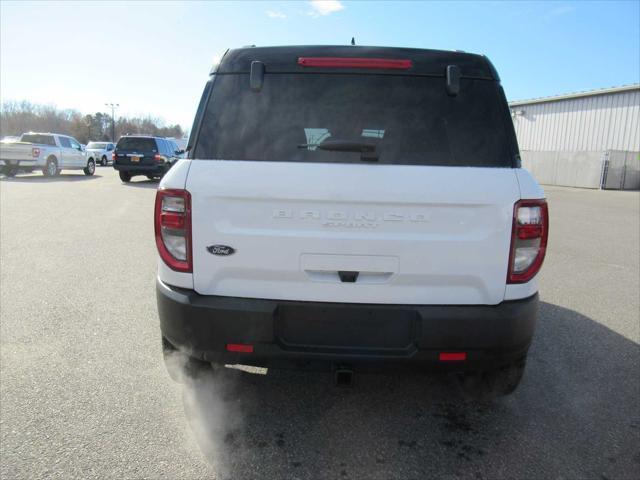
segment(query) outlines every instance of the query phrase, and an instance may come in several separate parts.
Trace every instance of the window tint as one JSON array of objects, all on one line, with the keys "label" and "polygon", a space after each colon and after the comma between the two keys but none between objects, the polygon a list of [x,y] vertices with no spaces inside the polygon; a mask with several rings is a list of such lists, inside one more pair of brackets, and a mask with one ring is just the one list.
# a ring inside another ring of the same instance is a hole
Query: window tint
[{"label": "window tint", "polygon": [[58,136],[60,143],[63,148],[71,148],[71,143],[69,138],[68,137]]},{"label": "window tint", "polygon": [[71,142],[71,147],[78,150],[81,150],[81,146],[80,146],[79,142],[78,142],[74,139],[73,138],[69,138],[70,144]]},{"label": "window tint", "polygon": [[56,146],[55,140],[52,135],[32,134],[25,134],[21,137],[20,141],[47,145]]},{"label": "window tint", "polygon": [[118,142],[116,148],[119,150],[129,150],[142,152],[143,151],[149,151],[158,152],[157,148],[156,143],[154,138],[144,137],[122,137]]},{"label": "window tint", "polygon": [[211,97],[203,116],[202,125],[193,158],[282,161],[325,162],[360,162],[361,153],[350,151],[330,151],[317,148],[317,144],[327,140],[373,144],[379,157],[378,163],[420,165],[512,167],[514,161],[506,126],[505,111],[497,82],[477,79],[462,79],[460,95],[453,97],[447,95],[443,77],[331,74],[290,74],[266,75],[262,91],[254,92],[249,89],[249,78],[245,73],[216,76]]}]

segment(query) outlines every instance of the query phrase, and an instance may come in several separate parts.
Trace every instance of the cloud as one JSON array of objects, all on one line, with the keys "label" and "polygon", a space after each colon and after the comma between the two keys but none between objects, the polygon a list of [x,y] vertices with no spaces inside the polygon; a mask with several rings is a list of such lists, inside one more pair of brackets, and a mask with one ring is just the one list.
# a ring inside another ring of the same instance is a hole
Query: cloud
[{"label": "cloud", "polygon": [[282,19],[287,18],[287,15],[282,12],[278,11],[267,10],[265,13],[270,18],[278,19]]},{"label": "cloud", "polygon": [[343,4],[338,0],[310,0],[310,5],[313,10],[307,13],[311,16],[316,17],[321,15],[325,16],[335,12],[341,11],[345,8]]}]

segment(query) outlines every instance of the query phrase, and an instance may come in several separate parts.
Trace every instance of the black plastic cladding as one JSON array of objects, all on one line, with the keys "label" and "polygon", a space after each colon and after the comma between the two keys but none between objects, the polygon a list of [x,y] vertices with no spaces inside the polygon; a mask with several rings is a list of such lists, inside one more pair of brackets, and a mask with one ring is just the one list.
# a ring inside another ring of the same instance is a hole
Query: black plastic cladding
[{"label": "black plastic cladding", "polygon": [[[460,68],[462,77],[500,81],[495,68],[485,56],[460,52],[422,49],[387,47],[348,46],[287,46],[283,47],[256,47],[227,50],[218,64],[211,69],[210,74],[249,73],[251,69],[251,62],[258,61],[265,63],[267,73],[325,73],[329,70],[344,73],[369,73],[399,75],[413,75],[444,76],[448,65],[455,64]],[[399,59],[410,59],[413,63],[412,68],[405,70],[394,70],[355,68],[330,69],[319,67],[305,67],[297,64],[297,58],[304,57],[361,57]]]}]

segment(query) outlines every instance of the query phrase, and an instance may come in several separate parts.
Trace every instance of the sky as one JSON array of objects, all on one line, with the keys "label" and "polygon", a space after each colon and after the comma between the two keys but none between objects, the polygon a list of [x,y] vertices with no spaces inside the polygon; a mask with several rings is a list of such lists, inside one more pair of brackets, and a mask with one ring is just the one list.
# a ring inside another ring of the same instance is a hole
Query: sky
[{"label": "sky", "polygon": [[56,2],[0,1],[0,100],[21,100],[76,109],[83,113],[106,112],[105,103],[119,103],[116,115],[149,115],[189,128],[211,65],[229,48],[251,45],[348,44],[353,36],[357,44],[457,50],[486,54],[497,68],[509,100],[533,98],[640,82],[640,1],[572,2],[433,2],[331,1],[187,2]]}]

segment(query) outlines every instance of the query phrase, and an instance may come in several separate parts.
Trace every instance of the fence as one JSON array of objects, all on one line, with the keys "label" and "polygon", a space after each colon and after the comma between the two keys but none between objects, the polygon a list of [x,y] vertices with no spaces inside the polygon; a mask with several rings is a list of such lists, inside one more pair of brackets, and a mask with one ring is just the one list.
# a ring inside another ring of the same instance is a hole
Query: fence
[{"label": "fence", "polygon": [[640,188],[640,154],[636,152],[614,151],[605,152],[602,189],[619,189],[628,190]]},{"label": "fence", "polygon": [[522,161],[522,166],[530,171],[540,184],[588,188],[622,189],[629,190],[640,189],[640,153],[636,152],[612,151],[575,151],[571,152],[551,151],[521,151]]}]

